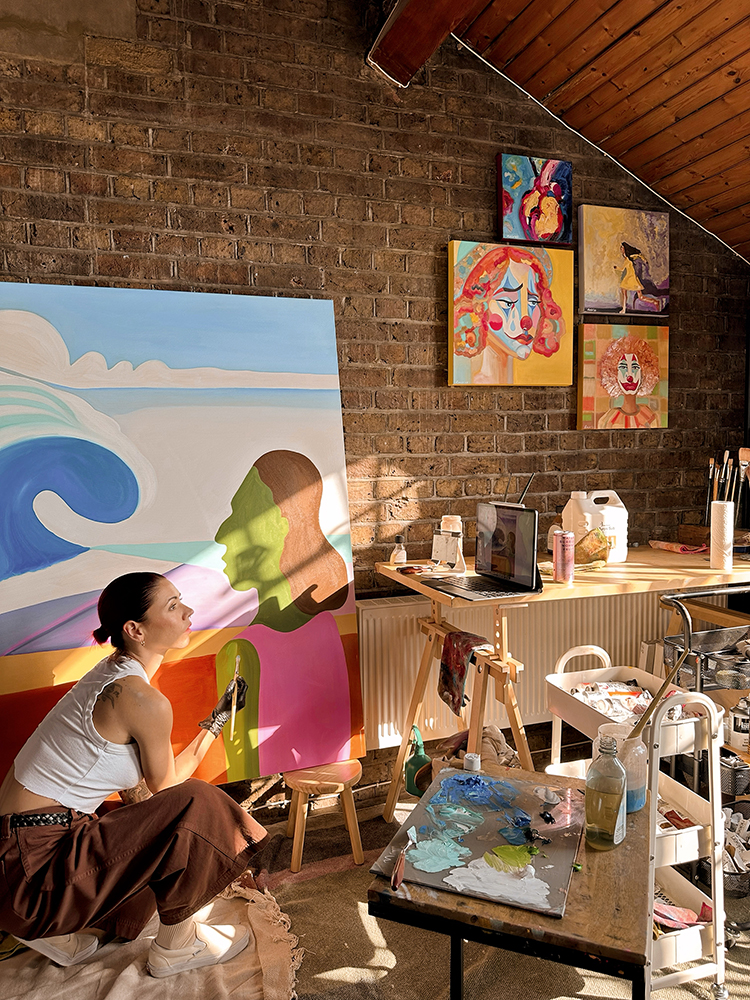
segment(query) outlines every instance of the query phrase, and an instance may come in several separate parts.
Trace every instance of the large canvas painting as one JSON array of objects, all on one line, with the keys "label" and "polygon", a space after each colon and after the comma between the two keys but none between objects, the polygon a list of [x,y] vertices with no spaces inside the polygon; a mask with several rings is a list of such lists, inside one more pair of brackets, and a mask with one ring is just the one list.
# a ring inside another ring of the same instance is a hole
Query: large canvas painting
[{"label": "large canvas painting", "polygon": [[572,240],[572,163],[568,161],[505,153],[497,154],[498,213],[502,221],[502,235],[504,239],[549,244],[570,244]]},{"label": "large canvas painting", "polygon": [[98,593],[114,576],[142,569],[166,574],[194,610],[190,645],[161,667],[154,680],[175,706],[174,749],[184,747],[231,678],[237,659],[250,688],[246,707],[237,717],[234,739],[217,740],[198,774],[211,780],[233,780],[363,755],[364,744],[338,370],[332,304],[326,301],[176,292],[0,283],[0,482],[0,708],[7,719],[31,689],[38,695],[33,704],[50,703],[104,654],[92,642]]},{"label": "large canvas painting", "polygon": [[669,307],[669,217],[667,213],[588,205],[581,205],[579,211],[579,308],[582,313],[652,315],[667,316]]},{"label": "large canvas painting", "polygon": [[572,385],[573,333],[573,254],[570,250],[460,241],[450,241],[449,249],[449,384],[454,385]]},{"label": "large canvas painting", "polygon": [[616,429],[627,430],[665,428],[668,421],[668,368],[669,338],[667,326],[633,325],[581,324],[579,328],[579,370],[578,429]]}]

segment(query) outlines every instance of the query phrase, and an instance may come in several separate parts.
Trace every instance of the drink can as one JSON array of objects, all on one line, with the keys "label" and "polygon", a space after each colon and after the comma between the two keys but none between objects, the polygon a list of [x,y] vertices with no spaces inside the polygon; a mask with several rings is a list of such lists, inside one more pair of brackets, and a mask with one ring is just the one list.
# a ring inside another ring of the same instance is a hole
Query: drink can
[{"label": "drink can", "polygon": [[572,531],[556,531],[553,536],[553,578],[555,582],[569,584],[573,582],[574,576],[574,558],[575,536]]}]

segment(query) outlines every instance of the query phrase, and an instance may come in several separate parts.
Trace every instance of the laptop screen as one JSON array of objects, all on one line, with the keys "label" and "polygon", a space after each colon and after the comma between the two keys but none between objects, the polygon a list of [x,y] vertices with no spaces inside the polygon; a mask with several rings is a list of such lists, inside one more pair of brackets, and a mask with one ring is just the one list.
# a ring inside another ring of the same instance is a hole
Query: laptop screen
[{"label": "laptop screen", "polygon": [[500,503],[478,503],[477,508],[477,532],[475,569],[478,573],[525,588],[533,589],[536,579],[536,566],[538,513],[535,509]]}]

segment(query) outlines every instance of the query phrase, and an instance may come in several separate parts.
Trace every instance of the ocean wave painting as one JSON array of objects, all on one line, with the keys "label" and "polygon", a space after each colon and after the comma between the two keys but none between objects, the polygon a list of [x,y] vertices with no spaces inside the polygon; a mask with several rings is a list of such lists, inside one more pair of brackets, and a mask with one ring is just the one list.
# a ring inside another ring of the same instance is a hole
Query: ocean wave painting
[{"label": "ocean wave painting", "polygon": [[[347,664],[349,713],[332,707],[332,741],[354,755],[364,751],[357,664],[353,578],[333,308],[327,301],[139,290],[1,283],[0,288],[0,640],[0,695],[50,683],[50,676],[69,680],[78,663],[92,665],[91,632],[96,624],[96,597],[111,579],[128,571],[151,570],[170,576],[194,609],[194,641],[183,657],[188,671],[192,654],[199,671],[233,637],[254,624],[265,629],[262,668],[280,671],[279,676],[262,678],[261,691],[289,693],[283,711],[264,703],[259,716],[281,720],[262,766],[278,771],[276,757],[287,762],[295,723],[304,711],[285,672],[297,629],[314,630],[321,614],[328,651],[320,649],[313,670],[325,672],[324,663],[337,664],[336,683],[340,685],[342,656]],[[244,767],[240,751],[226,746],[227,765],[235,776]],[[297,766],[313,765],[321,745],[311,743]],[[259,475],[263,489],[249,488]]]}]

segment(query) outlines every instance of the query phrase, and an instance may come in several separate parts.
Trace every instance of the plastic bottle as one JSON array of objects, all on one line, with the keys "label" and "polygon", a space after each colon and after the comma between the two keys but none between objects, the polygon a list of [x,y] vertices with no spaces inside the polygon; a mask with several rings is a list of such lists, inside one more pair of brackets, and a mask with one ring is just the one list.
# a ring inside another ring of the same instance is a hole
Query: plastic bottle
[{"label": "plastic bottle", "polygon": [[390,563],[404,563],[408,560],[404,543],[406,541],[404,536],[399,534],[395,536],[395,541],[396,543],[391,553],[390,558]]},{"label": "plastic bottle", "polygon": [[625,562],[627,558],[628,534],[628,511],[616,492],[611,490],[590,491],[587,498],[589,502],[593,503],[596,511],[593,527],[600,527],[612,541],[608,557],[608,562]]},{"label": "plastic bottle", "polygon": [[626,833],[626,772],[617,755],[617,742],[614,737],[602,734],[600,738],[599,755],[595,757],[587,772],[585,796],[586,834],[587,845],[599,850],[611,850],[623,841]]},{"label": "plastic bottle", "polygon": [[598,755],[600,740],[603,735],[611,736],[616,740],[618,749],[618,758],[626,770],[626,813],[638,812],[645,804],[648,773],[648,751],[644,742],[640,737],[631,738],[632,726],[626,723],[606,723],[599,727],[598,734],[593,743],[593,756]]},{"label": "plastic bottle", "polygon": [[576,544],[599,523],[599,514],[597,508],[589,499],[585,491],[573,491],[569,500],[563,509],[562,516],[563,531],[573,531]]}]

